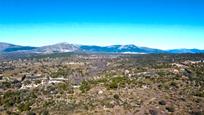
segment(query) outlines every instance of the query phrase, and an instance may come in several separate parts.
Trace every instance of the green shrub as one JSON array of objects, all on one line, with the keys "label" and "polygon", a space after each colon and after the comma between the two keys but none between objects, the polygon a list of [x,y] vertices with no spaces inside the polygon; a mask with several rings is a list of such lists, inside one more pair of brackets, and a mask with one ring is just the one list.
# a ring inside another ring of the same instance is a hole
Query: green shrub
[{"label": "green shrub", "polygon": [[84,93],[90,90],[91,88],[91,86],[89,82],[87,81],[83,81],[81,84],[79,89],[83,92],[81,93]]},{"label": "green shrub", "polygon": [[197,91],[192,95],[199,97],[204,97],[204,91]]},{"label": "green shrub", "polygon": [[57,86],[59,90],[63,91],[67,91],[68,90],[68,86],[64,83],[59,83]]},{"label": "green shrub", "polygon": [[9,82],[2,82],[1,84],[0,82],[0,87],[7,89],[7,88],[11,88],[11,83]]},{"label": "green shrub", "polygon": [[45,110],[44,110],[40,112],[40,115],[49,115],[49,111]]},{"label": "green shrub", "polygon": [[40,84],[41,82],[41,80],[37,80],[36,79],[35,84]]},{"label": "green shrub", "polygon": [[166,110],[169,112],[174,112],[175,110],[176,109],[172,106],[168,106],[167,108],[166,106]]},{"label": "green shrub", "polygon": [[23,82],[25,83],[23,84],[28,85],[32,83],[30,80],[27,80]]},{"label": "green shrub", "polygon": [[4,106],[9,107],[14,106],[14,104],[22,102],[20,100],[20,93],[18,92],[7,91],[3,96],[2,103],[3,101]]},{"label": "green shrub", "polygon": [[32,104],[28,102],[25,102],[19,105],[17,106],[19,107],[17,107],[19,111],[23,112],[24,111],[28,111],[32,108],[30,107]]},{"label": "green shrub", "polygon": [[179,88],[178,85],[175,81],[171,81],[170,84],[170,86],[177,88]]},{"label": "green shrub", "polygon": [[[34,92],[30,92],[26,90],[23,90],[19,91],[8,91],[4,93],[1,101],[2,101],[3,106],[8,107],[10,107],[15,106],[20,108],[21,110],[21,107],[25,107],[23,109],[27,107],[26,106],[29,104],[32,105],[37,97]],[[26,102],[27,103],[22,103],[22,102]]]},{"label": "green shrub", "polygon": [[119,87],[125,87],[126,84],[131,82],[130,81],[127,77],[113,77],[113,79],[112,77],[108,83],[106,83],[107,88],[110,89],[117,89]]},{"label": "green shrub", "polygon": [[52,100],[48,100],[50,101],[45,101],[43,105],[43,107],[46,107],[44,108],[51,106],[52,106],[56,103]]},{"label": "green shrub", "polygon": [[20,115],[16,112],[6,111],[6,115]]},{"label": "green shrub", "polygon": [[120,95],[116,94],[113,96],[115,100],[116,98],[117,100],[121,98],[118,96]]},{"label": "green shrub", "polygon": [[69,93],[74,93],[73,87],[68,83],[59,83],[57,86],[59,91],[63,92],[64,91],[68,92]]}]

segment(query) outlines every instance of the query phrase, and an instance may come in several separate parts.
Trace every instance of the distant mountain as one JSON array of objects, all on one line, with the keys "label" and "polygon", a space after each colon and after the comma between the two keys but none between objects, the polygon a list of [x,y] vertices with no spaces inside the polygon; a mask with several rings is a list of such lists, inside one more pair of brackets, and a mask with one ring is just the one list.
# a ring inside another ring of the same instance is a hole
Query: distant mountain
[{"label": "distant mountain", "polygon": [[88,46],[82,45],[81,47],[80,45],[80,49],[81,51],[90,52],[101,52],[116,53],[164,53],[164,51],[157,49],[148,48],[142,47],[138,47],[134,45],[120,45],[104,46],[105,47],[99,46]]},{"label": "distant mountain", "polygon": [[25,46],[21,46],[12,44],[4,43],[1,42],[0,45],[0,52],[13,52],[22,51],[20,52],[25,51],[30,51],[36,49],[36,47]]},{"label": "distant mountain", "polygon": [[16,45],[5,43],[0,42],[0,52],[1,52],[7,49],[8,48],[14,47]]},{"label": "distant mountain", "polygon": [[204,53],[204,50],[194,49],[175,49],[171,50],[167,50],[168,53]]},{"label": "distant mountain", "polygon": [[163,50],[145,47],[139,47],[135,45],[132,44],[128,45],[118,45],[104,46],[78,45],[71,44],[67,43],[59,43],[57,44],[40,47],[21,46],[12,44],[5,43],[1,43],[0,41],[0,53],[10,53],[14,52],[15,53],[19,52],[28,53],[50,53],[54,53],[73,52],[80,52],[99,53],[115,53],[134,54],[140,54],[159,53],[204,53],[204,50],[194,49],[179,49],[167,50]]},{"label": "distant mountain", "polygon": [[58,43],[60,44],[56,44],[47,46],[40,47],[34,50],[37,52],[44,53],[53,53],[68,52],[73,52],[79,50],[79,46],[71,44],[65,43]]}]

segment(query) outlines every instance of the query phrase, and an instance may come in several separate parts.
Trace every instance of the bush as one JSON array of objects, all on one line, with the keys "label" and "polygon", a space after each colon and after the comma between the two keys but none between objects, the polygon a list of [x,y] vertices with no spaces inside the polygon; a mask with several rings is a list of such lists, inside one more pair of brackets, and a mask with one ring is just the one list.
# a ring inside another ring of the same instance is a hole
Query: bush
[{"label": "bush", "polygon": [[192,95],[199,97],[204,97],[204,91],[197,91]]},{"label": "bush", "polygon": [[149,110],[150,115],[158,115],[158,112],[156,110],[150,109],[152,110]]},{"label": "bush", "polygon": [[115,100],[116,98],[117,100],[121,98],[118,96],[120,95],[116,94],[113,96]]},{"label": "bush", "polygon": [[11,83],[9,82],[2,82],[1,84],[0,82],[0,87],[4,89],[11,88]]},{"label": "bush", "polygon": [[4,106],[9,107],[14,106],[14,104],[22,102],[20,100],[20,93],[18,92],[7,91],[3,96],[2,103],[3,101]]},{"label": "bush", "polygon": [[20,115],[18,113],[9,111],[6,111],[6,115]]},{"label": "bush", "polygon": [[49,111],[45,110],[41,111],[40,115],[49,115]]},{"label": "bush", "polygon": [[27,106],[31,106],[34,102],[37,97],[34,93],[35,92],[30,92],[26,90],[22,90],[20,91],[9,91],[5,92],[1,100],[2,102],[0,103],[4,104],[2,105],[6,107],[10,107],[14,106],[18,108],[20,109],[18,110],[24,111],[29,110],[29,107]]},{"label": "bush", "polygon": [[168,106],[167,108],[166,106],[166,110],[169,112],[174,112],[175,110],[176,109],[172,106]]},{"label": "bush", "polygon": [[204,113],[203,111],[194,111],[190,113],[192,114],[190,115],[203,115]]},{"label": "bush", "polygon": [[166,102],[163,100],[162,100],[158,102],[160,103],[158,104],[162,105],[166,105]]},{"label": "bush", "polygon": [[64,92],[62,91],[67,91],[69,93],[74,93],[73,87],[68,83],[59,83],[57,86],[59,91]]},{"label": "bush", "polygon": [[[30,107],[32,104],[28,102],[25,102],[21,104],[17,107],[19,111],[23,112],[24,111],[28,111],[32,108]],[[29,115],[30,115],[30,114],[29,113]]]},{"label": "bush", "polygon": [[40,84],[41,82],[41,80],[37,80],[36,79],[35,84]]},{"label": "bush", "polygon": [[131,82],[130,81],[127,77],[114,77],[112,78],[111,78],[109,83],[106,84],[106,85],[108,89],[117,89],[119,87],[125,87],[126,84]]},{"label": "bush", "polygon": [[68,76],[71,72],[72,71],[68,68],[61,68],[56,72],[51,73],[51,77],[56,78],[60,77],[64,77]]},{"label": "bush", "polygon": [[90,90],[91,88],[90,83],[87,81],[83,81],[81,84],[79,89],[83,92],[81,93],[84,93]]},{"label": "bush", "polygon": [[24,80],[24,85],[28,85],[32,83],[30,80],[26,80],[25,82]]},{"label": "bush", "polygon": [[52,106],[56,103],[52,100],[48,100],[50,101],[45,101],[43,105],[43,107],[46,107],[44,108],[51,106]]},{"label": "bush", "polygon": [[30,111],[25,114],[27,115],[35,115],[37,114],[31,111]]},{"label": "bush", "polygon": [[57,86],[59,90],[63,91],[67,91],[68,90],[68,86],[64,83],[59,83]]}]

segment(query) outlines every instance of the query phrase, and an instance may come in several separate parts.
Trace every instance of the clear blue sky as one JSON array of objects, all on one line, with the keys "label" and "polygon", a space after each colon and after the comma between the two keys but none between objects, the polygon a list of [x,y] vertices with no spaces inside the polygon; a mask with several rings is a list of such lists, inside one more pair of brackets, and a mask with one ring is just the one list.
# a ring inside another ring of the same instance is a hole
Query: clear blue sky
[{"label": "clear blue sky", "polygon": [[100,45],[125,44],[133,44],[137,45],[163,49],[184,48],[195,48],[204,49],[204,0],[0,0],[0,42],[7,42],[22,45],[40,46],[62,42],[67,42],[77,44]]}]

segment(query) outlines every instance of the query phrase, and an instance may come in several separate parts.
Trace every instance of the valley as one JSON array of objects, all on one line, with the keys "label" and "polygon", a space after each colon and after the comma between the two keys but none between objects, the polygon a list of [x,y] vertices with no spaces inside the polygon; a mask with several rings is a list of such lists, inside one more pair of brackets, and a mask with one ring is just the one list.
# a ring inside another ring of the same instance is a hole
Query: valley
[{"label": "valley", "polygon": [[139,54],[135,55],[125,54],[106,54],[68,53],[57,53],[53,55],[47,54],[39,56],[24,57],[24,58],[4,60],[0,62],[0,114],[5,115],[17,115],[21,114],[32,115],[36,114],[43,115],[52,115],[61,114],[59,115],[76,114],[80,115],[89,114],[117,114],[142,115],[140,114],[154,115],[177,114],[202,115],[204,106],[204,62],[203,64],[204,54]]}]

